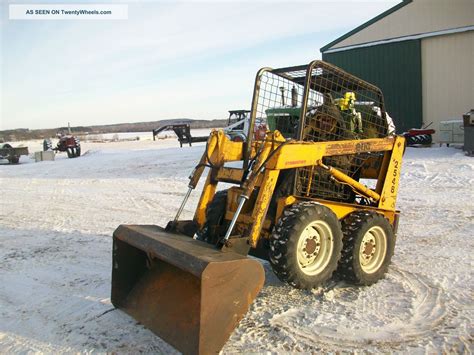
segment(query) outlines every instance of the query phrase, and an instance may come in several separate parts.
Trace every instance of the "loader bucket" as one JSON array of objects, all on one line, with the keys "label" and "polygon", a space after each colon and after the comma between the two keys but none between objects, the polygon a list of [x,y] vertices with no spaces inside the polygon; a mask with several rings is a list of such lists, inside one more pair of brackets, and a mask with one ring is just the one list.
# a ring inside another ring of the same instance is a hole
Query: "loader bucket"
[{"label": "loader bucket", "polygon": [[183,235],[170,233],[158,226],[120,225],[113,234],[113,261],[111,301],[115,307],[123,310],[184,354],[199,354],[218,353],[248,309],[264,284],[264,273],[262,265],[257,261],[232,252],[224,252],[216,249],[212,246]]}]

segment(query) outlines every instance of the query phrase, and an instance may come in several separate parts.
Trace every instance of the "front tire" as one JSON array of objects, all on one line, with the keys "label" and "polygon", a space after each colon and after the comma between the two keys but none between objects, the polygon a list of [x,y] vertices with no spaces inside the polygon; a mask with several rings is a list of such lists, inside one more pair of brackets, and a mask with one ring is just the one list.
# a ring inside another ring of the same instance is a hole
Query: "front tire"
[{"label": "front tire", "polygon": [[336,215],[327,207],[315,202],[308,201],[294,204],[285,210],[273,230],[270,240],[270,262],[275,273],[280,280],[300,289],[311,289],[319,286],[330,279],[336,268],[341,255],[342,243],[342,234],[341,227]]},{"label": "front tire", "polygon": [[371,285],[383,278],[386,273],[394,252],[395,244],[395,236],[392,228],[389,222],[383,215],[370,211],[357,211],[348,215],[342,222],[343,240],[343,247],[341,260],[339,264],[337,272],[342,279],[360,285]]},{"label": "front tire", "polygon": [[43,151],[49,151],[53,150],[52,147],[52,143],[50,139],[45,139],[43,142]]},{"label": "front tire", "polygon": [[221,237],[221,233],[223,229],[227,224],[224,219],[226,210],[227,200],[227,190],[223,190],[215,193],[214,197],[207,207],[206,212],[206,222],[203,227],[198,233],[198,239],[206,242],[210,244],[217,245],[219,242]]}]

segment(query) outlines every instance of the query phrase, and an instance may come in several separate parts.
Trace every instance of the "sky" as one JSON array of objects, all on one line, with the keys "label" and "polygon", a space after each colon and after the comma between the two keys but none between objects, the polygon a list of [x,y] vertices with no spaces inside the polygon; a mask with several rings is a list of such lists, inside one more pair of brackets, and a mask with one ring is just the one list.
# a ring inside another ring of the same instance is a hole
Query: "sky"
[{"label": "sky", "polygon": [[[73,3],[128,4],[128,20],[8,20],[8,4],[42,3],[38,1],[0,0],[1,21],[0,86],[1,107],[0,130],[19,128],[37,129],[63,126],[70,122],[72,126],[136,122],[175,118],[217,119],[226,117],[230,109],[246,109],[250,107],[255,74],[260,67],[282,67],[304,64],[321,57],[319,48],[401,1],[384,0],[358,1],[118,1],[73,1]],[[46,3],[69,3],[50,0]]]}]

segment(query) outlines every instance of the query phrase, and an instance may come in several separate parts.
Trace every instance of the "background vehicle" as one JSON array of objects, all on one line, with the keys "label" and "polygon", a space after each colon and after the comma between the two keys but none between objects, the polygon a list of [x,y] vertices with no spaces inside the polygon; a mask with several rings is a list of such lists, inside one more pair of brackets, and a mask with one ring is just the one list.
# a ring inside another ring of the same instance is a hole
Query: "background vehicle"
[{"label": "background vehicle", "polygon": [[[247,133],[245,142],[232,141],[223,130],[211,132],[203,155],[190,177],[187,193],[174,219],[164,228],[157,226],[123,225],[118,227],[113,237],[112,303],[125,311],[184,353],[212,353],[220,350],[264,284],[264,267],[255,259],[247,258],[248,253],[268,260],[278,278],[296,288],[309,289],[319,286],[335,275],[354,284],[369,285],[384,277],[394,251],[399,214],[395,207],[405,138],[393,135],[385,112],[382,92],[376,87],[325,62],[314,61],[307,65],[277,69],[263,68],[257,73]],[[192,220],[179,220],[180,216],[192,190],[196,188],[205,168],[210,169]],[[263,138],[253,134],[257,120],[265,120],[269,129]],[[356,107],[356,101],[373,103],[380,113],[370,107]],[[229,189],[217,191],[219,183],[233,184]],[[240,167],[229,167],[228,162],[240,162]]]},{"label": "background vehicle", "polygon": [[192,146],[192,143],[203,142],[207,141],[208,136],[192,136],[191,131],[190,124],[187,123],[183,124],[165,125],[153,130],[153,140],[156,140],[156,136],[161,132],[167,130],[173,130],[177,137],[181,148],[185,144],[189,144],[189,146]]},{"label": "background vehicle", "polygon": [[10,164],[15,164],[19,163],[20,157],[22,155],[27,155],[29,154],[28,149],[27,147],[18,147],[14,148],[14,147],[7,143],[2,145],[0,149],[0,159],[6,159],[8,160]]},{"label": "background vehicle", "polygon": [[[242,142],[246,140],[248,130],[250,121],[249,110],[231,110],[230,109],[226,127],[222,129],[232,141],[238,141]],[[182,124],[165,125],[153,130],[153,140],[156,140],[156,137],[160,132],[168,130],[173,130],[177,137],[181,148],[185,143],[192,147],[192,143],[205,142],[208,140],[208,136],[192,136],[189,122]],[[258,136],[258,139],[264,139],[267,127],[264,121],[258,118],[254,127],[254,135]]]},{"label": "background vehicle", "polygon": [[[227,125],[224,129],[224,131],[229,138],[233,141],[240,142],[246,141],[249,130],[250,120],[250,115],[251,111],[247,110],[230,110]],[[253,131],[255,139],[261,140],[265,138],[267,127],[265,120],[261,118],[256,118]]]},{"label": "background vehicle", "polygon": [[56,152],[67,152],[68,158],[73,158],[81,156],[81,147],[79,138],[71,135],[64,135],[58,134],[59,140],[54,148],[51,139],[45,139],[43,142],[43,150],[45,151],[52,150]]},{"label": "background vehicle", "polygon": [[436,131],[433,129],[421,128],[423,129],[411,129],[406,132],[403,133],[404,138],[405,136],[407,146],[431,146],[432,142],[432,136]]}]

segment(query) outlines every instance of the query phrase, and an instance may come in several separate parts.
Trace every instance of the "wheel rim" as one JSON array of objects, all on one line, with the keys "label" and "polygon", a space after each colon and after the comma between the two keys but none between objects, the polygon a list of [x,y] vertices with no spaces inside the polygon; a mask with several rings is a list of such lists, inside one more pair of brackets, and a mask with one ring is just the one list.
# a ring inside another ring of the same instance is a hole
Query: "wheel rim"
[{"label": "wheel rim", "polygon": [[364,272],[369,274],[374,273],[381,267],[385,258],[387,250],[387,237],[385,232],[382,228],[378,226],[374,226],[367,231],[364,236],[361,243],[359,251],[359,258],[361,267]]},{"label": "wheel rim", "polygon": [[297,247],[297,260],[301,271],[307,275],[313,276],[322,272],[330,262],[334,247],[334,241],[331,228],[325,221],[314,221],[309,224],[306,227],[300,235]]}]

